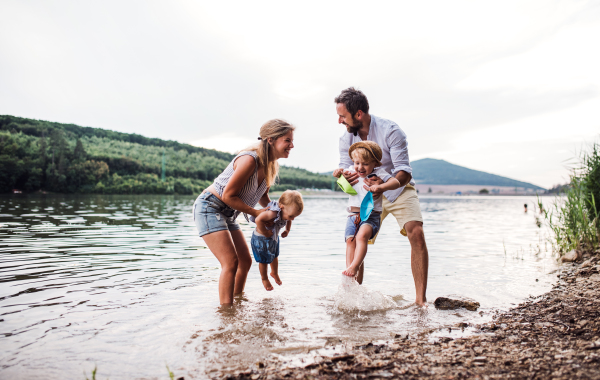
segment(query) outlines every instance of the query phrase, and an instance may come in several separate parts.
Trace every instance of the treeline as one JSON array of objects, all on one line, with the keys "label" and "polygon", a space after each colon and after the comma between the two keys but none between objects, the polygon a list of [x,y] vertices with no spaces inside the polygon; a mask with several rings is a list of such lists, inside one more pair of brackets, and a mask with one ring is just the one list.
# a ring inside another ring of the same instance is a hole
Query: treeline
[{"label": "treeline", "polygon": [[[139,194],[146,193],[171,194],[197,194],[210,185],[216,176],[220,174],[234,156],[226,153],[175,142],[95,128],[28,119],[5,115],[0,117],[0,192],[6,193],[16,189],[27,192],[44,191],[71,193]],[[271,190],[280,190],[302,188],[331,188],[331,178],[301,169],[281,167],[279,182]],[[162,175],[163,155],[165,160],[165,177],[163,182]]]}]

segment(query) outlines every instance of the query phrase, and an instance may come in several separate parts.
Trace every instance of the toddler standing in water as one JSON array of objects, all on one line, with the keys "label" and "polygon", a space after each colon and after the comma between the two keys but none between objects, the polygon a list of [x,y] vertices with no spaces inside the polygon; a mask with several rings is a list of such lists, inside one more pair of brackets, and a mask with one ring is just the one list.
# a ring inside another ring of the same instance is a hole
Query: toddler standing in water
[{"label": "toddler standing in water", "polygon": [[271,275],[279,286],[282,284],[278,274],[279,238],[279,230],[285,226],[285,230],[280,234],[284,238],[289,234],[293,220],[303,212],[303,200],[301,194],[297,191],[291,190],[287,190],[280,197],[278,202],[272,201],[267,205],[267,211],[262,212],[255,218],[250,216],[250,220],[256,223],[256,228],[252,235],[251,242],[252,251],[256,261],[259,263],[259,269],[263,285],[268,292],[274,289],[270,282],[267,275],[267,265],[271,265]]},{"label": "toddler standing in water", "polygon": [[[367,252],[367,242],[377,234],[380,227],[380,218],[382,210],[382,196],[375,197],[373,210],[367,220],[360,220],[360,208],[365,195],[370,191],[384,191],[397,189],[401,184],[381,167],[382,151],[378,144],[372,141],[361,141],[351,145],[348,152],[354,164],[347,169],[351,172],[355,172],[359,174],[358,182],[352,186],[358,195],[350,195],[347,209],[350,214],[347,219],[345,232],[346,250],[346,269],[343,274],[350,277],[355,277],[362,265]],[[364,183],[364,179],[374,174],[385,182],[380,185],[374,185],[368,188]],[[334,171],[333,175],[339,178],[344,172],[343,167]],[[363,279],[359,279],[360,284]]]}]

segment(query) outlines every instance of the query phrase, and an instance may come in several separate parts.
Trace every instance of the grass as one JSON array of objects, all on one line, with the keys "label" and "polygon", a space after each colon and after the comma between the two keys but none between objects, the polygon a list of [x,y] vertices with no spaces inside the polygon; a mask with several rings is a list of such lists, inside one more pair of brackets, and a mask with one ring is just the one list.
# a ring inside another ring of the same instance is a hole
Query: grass
[{"label": "grass", "polygon": [[[166,365],[167,370],[169,375],[169,377],[171,380],[175,380],[175,376],[173,372],[170,369],[168,365]],[[92,378],[90,379],[92,380],[96,380],[97,368],[97,366],[95,366],[91,373]],[[84,375],[86,380],[90,380],[87,376],[84,370]]]},{"label": "grass", "polygon": [[589,251],[598,248],[600,232],[600,144],[594,143],[589,151],[582,153],[579,164],[572,171],[570,177],[570,187],[563,196],[558,196],[550,209],[545,209],[538,197],[538,205],[543,210],[545,219],[553,233],[552,241],[554,249],[561,255],[573,249],[585,251]]}]

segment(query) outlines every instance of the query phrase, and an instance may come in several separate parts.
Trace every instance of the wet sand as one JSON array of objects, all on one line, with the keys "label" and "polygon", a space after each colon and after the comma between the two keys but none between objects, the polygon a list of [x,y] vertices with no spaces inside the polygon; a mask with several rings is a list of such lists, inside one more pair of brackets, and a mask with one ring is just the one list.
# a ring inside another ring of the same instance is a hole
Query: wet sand
[{"label": "wet sand", "polygon": [[506,378],[529,379],[600,379],[600,249],[593,253],[584,254],[582,262],[563,264],[558,272],[558,280],[552,291],[527,301],[506,312],[497,314],[491,323],[473,326],[456,326],[456,328],[474,328],[475,335],[465,338],[453,339],[446,337],[433,339],[428,331],[420,336],[398,337],[382,344],[369,343],[330,357],[319,357],[315,362],[303,367],[284,368],[275,361],[260,363],[245,371],[225,375],[224,378],[239,379],[344,379],[401,378],[412,379],[423,378],[446,379],[473,378],[489,379]]}]

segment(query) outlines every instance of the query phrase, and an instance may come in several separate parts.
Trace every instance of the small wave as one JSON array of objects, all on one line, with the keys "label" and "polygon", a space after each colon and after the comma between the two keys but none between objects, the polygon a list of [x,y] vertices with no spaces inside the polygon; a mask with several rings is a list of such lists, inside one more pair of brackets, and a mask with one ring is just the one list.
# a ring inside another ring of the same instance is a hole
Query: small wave
[{"label": "small wave", "polygon": [[381,311],[391,309],[398,306],[390,296],[385,295],[378,291],[371,291],[363,285],[359,285],[354,279],[343,275],[341,284],[339,285],[338,290],[334,297],[334,307],[339,310],[344,312],[365,311]]}]

